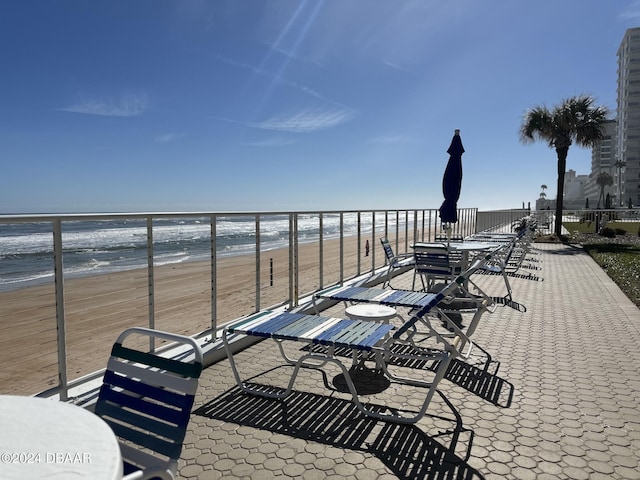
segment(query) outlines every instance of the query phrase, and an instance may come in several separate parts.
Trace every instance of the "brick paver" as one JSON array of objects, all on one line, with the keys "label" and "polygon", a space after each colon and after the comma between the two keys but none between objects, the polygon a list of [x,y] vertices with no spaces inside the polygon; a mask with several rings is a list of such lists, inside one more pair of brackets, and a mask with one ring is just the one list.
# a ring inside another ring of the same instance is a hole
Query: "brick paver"
[{"label": "brick paver", "polygon": [[[209,367],[203,374],[180,466],[180,479],[225,478],[337,478],[378,479],[392,478],[541,479],[640,479],[640,374],[640,312],[581,248],[552,244],[536,244],[541,262],[534,274],[545,281],[511,278],[515,300],[527,308],[524,312],[502,305],[493,314],[484,316],[473,338],[490,356],[477,349],[467,362],[454,361],[446,379],[440,383],[441,396],[434,399],[426,416],[414,426],[400,425],[363,418],[353,406],[349,396],[336,387],[339,370],[328,364],[324,376],[316,370],[301,371],[291,396],[282,402],[244,395],[236,388],[227,359]],[[236,355],[245,376],[259,375],[251,381],[284,387],[292,370],[283,364],[274,344],[266,340]],[[410,409],[421,403],[422,389],[392,383],[386,390],[364,397],[371,403]],[[477,281],[490,295],[504,294],[504,283],[500,277],[484,276]]]}]

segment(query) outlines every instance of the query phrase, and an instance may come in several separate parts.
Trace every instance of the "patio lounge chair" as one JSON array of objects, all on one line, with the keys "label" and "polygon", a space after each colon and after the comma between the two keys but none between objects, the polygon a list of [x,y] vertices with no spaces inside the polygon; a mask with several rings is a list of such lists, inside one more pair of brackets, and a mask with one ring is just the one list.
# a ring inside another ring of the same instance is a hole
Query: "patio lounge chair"
[{"label": "patio lounge chair", "polygon": [[[124,463],[124,479],[145,479],[150,478],[173,479],[175,475],[202,368],[202,351],[194,339],[180,335],[142,328],[131,328],[121,333],[113,347],[95,408],[95,413],[108,423],[118,438]],[[180,359],[168,358],[123,346],[125,339],[133,334],[170,340],[187,346]]]},{"label": "patio lounge chair", "polygon": [[413,265],[414,261],[413,254],[394,254],[393,250],[387,238],[380,238],[381,243],[384,250],[388,266],[385,283],[384,281],[383,286],[387,286],[391,287],[392,272],[397,269]]},{"label": "patio lounge chair", "polygon": [[[392,325],[367,321],[336,318],[298,313],[263,311],[228,326],[223,331],[223,340],[236,382],[243,392],[282,400],[290,394],[299,370],[304,367],[320,369],[328,363],[336,364],[341,370],[356,407],[366,416],[399,423],[414,423],[424,416],[440,381],[445,374],[451,359],[458,355],[456,340],[450,342],[434,329],[429,319],[431,311],[465,282],[465,276],[477,270],[486,260],[482,259],[475,262],[469,270],[444,287],[440,292],[430,295],[428,300],[412,317],[397,328]],[[371,408],[361,402],[349,370],[335,350],[341,347],[353,352],[353,367],[356,363],[359,353],[372,354],[376,362],[376,367],[390,380],[427,389],[423,404],[413,416],[404,416],[392,408],[385,412]],[[286,388],[281,391],[274,391],[267,386],[246,383],[241,379],[228,338],[234,335],[246,335],[274,339],[284,360],[294,368]],[[395,359],[433,362],[433,367],[428,371],[434,373],[431,381],[424,381],[425,370],[420,370],[420,378],[411,378],[394,374],[388,368]],[[433,339],[438,348],[416,347],[411,340],[411,331],[421,322],[429,331],[429,338]],[[282,346],[285,341],[303,343],[309,346],[322,346],[321,350],[310,348],[297,359],[288,357]],[[408,352],[391,348],[397,345],[405,345],[410,342],[413,348]]]},{"label": "patio lounge chair", "polygon": [[[513,302],[511,285],[509,281],[509,277],[514,277],[538,281],[542,279],[530,273],[525,274],[519,273],[520,268],[525,266],[523,263],[530,251],[531,243],[531,233],[534,231],[530,229],[521,229],[517,233],[511,234],[499,234],[483,233],[477,234],[474,238],[488,239],[493,242],[503,242],[507,246],[504,248],[480,269],[478,273],[492,275],[502,275],[507,292],[504,298],[507,302]],[[526,268],[534,269],[538,270],[538,267],[526,266]]]},{"label": "patio lounge chair", "polygon": [[[483,314],[487,312],[494,312],[497,305],[492,297],[488,296],[471,278],[471,273],[470,269],[462,275],[466,282],[457,285],[457,289],[445,296],[443,300],[430,310],[429,314],[438,318],[449,332],[441,334],[446,338],[458,338],[459,343],[458,348],[460,354],[466,358],[471,354],[471,350],[474,344],[469,339],[475,331]],[[419,292],[407,290],[357,286],[343,286],[337,285],[315,292],[312,300],[315,312],[318,313],[317,303],[319,299],[338,301],[346,304],[363,303],[378,304],[395,308],[402,307],[410,309],[410,316],[432,301],[436,294],[432,292]],[[448,316],[452,313],[472,313],[473,316],[463,333],[459,325]],[[487,252],[475,266],[479,269],[491,261],[495,252]],[[469,285],[474,288],[473,295],[468,289]],[[418,334],[417,329],[413,329],[414,334]],[[420,336],[415,336],[417,342]]]}]

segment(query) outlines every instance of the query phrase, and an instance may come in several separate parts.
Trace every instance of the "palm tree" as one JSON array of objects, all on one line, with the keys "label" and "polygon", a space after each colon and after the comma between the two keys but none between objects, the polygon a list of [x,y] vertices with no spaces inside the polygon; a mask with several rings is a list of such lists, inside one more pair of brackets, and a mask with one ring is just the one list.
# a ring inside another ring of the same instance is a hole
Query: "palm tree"
[{"label": "palm tree", "polygon": [[603,106],[594,106],[595,101],[590,95],[579,95],[564,100],[551,111],[544,106],[539,106],[527,111],[520,129],[520,135],[522,143],[528,143],[537,140],[545,140],[551,148],[555,148],[558,160],[557,167],[558,176],[557,183],[556,215],[555,219],[554,232],[558,238],[561,234],[563,203],[565,168],[569,147],[575,142],[578,146],[587,147],[597,144],[604,136],[604,123],[607,119],[607,109]]},{"label": "palm tree", "polygon": [[603,202],[605,197],[604,192],[606,186],[611,186],[613,183],[613,178],[609,173],[605,172],[600,172],[596,178],[596,182],[599,187],[600,185],[600,193],[598,201],[597,208],[600,208],[600,201],[603,200]]}]

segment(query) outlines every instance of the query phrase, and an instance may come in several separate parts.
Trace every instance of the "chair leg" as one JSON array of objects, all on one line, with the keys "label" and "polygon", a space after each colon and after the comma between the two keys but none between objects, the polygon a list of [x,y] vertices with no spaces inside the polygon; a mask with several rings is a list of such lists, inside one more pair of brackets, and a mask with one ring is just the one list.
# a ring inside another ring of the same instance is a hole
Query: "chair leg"
[{"label": "chair leg", "polygon": [[390,265],[387,271],[385,283],[383,283],[383,288],[387,287],[387,286],[391,287],[391,280],[392,276],[391,275],[393,269]]},{"label": "chair leg", "polygon": [[412,286],[412,290],[415,291],[416,275],[419,275],[422,286],[422,290],[420,291],[427,291],[427,286],[425,285],[424,274],[420,272],[419,274],[414,268],[414,273]]},{"label": "chair leg", "polygon": [[502,274],[505,281],[505,283],[507,290],[507,294],[510,301],[512,301],[512,290],[510,284],[509,280],[508,282],[508,277],[507,273],[503,270]]}]

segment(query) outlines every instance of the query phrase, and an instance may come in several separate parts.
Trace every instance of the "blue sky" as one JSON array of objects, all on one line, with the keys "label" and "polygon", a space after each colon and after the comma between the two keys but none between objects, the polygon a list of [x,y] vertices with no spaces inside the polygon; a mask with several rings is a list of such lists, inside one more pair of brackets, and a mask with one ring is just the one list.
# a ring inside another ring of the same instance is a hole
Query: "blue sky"
[{"label": "blue sky", "polygon": [[[626,29],[640,26],[639,0],[540,0],[533,2],[506,0],[208,0],[75,0],[0,0],[0,159],[0,213],[163,211],[240,211],[425,208],[438,208],[442,202],[441,183],[453,130],[459,127],[465,149],[463,188],[458,206],[486,209],[522,207],[522,202],[535,202],[542,184],[548,185],[547,198],[555,196],[556,156],[546,144],[521,145],[517,132],[526,109],[538,105],[552,106],[569,96],[588,92],[615,114],[617,51]],[[590,151],[573,146],[567,164],[581,174],[589,174]]]}]

